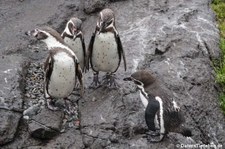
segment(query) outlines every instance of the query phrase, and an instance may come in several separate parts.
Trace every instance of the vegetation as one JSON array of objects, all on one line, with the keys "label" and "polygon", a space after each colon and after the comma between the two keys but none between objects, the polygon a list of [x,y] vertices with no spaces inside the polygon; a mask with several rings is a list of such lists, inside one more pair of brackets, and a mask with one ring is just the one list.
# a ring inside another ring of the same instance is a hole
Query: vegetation
[{"label": "vegetation", "polygon": [[223,109],[225,115],[225,0],[213,0],[212,5],[212,9],[215,11],[218,24],[218,25],[220,32],[220,47],[222,55],[220,60],[216,61],[215,62],[216,79],[217,83],[219,83],[222,87],[222,94],[221,92],[219,99],[220,97],[220,104],[222,109]]}]

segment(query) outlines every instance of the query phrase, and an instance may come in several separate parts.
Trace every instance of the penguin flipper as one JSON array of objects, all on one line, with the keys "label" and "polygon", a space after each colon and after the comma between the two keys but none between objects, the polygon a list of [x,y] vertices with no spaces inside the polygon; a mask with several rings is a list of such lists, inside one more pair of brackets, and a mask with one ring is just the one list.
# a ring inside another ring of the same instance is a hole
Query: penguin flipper
[{"label": "penguin flipper", "polygon": [[54,62],[51,56],[52,55],[49,55],[46,60],[44,64],[45,78],[44,90],[45,94],[45,98],[49,98],[50,97],[48,93],[48,86],[49,82],[53,69],[53,64]]},{"label": "penguin flipper", "polygon": [[84,64],[83,72],[86,72],[86,70],[89,70],[89,66],[88,68],[86,64],[87,64],[87,55],[86,48],[84,40],[84,38],[81,38],[82,46],[83,50]]},{"label": "penguin flipper", "polygon": [[159,129],[156,129],[155,122],[156,115],[159,110],[160,106],[158,101],[156,100],[155,99],[153,96],[149,96],[149,101],[145,111],[145,118],[147,126],[148,126],[149,132],[147,132],[147,140],[153,143],[156,143],[162,141],[163,137],[164,139],[164,134],[161,134]]},{"label": "penguin flipper", "polygon": [[[152,131],[156,131],[155,122],[155,118],[156,114],[159,110],[160,106],[159,107],[159,102],[157,100],[153,99],[149,99],[149,101],[145,111],[145,117],[146,123],[148,127],[148,129]],[[154,98],[152,97],[151,97],[149,98]]]},{"label": "penguin flipper", "polygon": [[76,70],[76,77],[78,78],[80,85],[80,93],[81,97],[83,97],[84,91],[83,77],[82,70],[78,62],[76,61],[78,60],[75,60]]},{"label": "penguin flipper", "polygon": [[91,57],[92,55],[93,48],[95,37],[95,33],[93,33],[93,34],[90,41],[88,48],[87,55],[87,59],[86,66],[89,71],[89,61],[90,63],[92,68],[93,68],[92,65]]},{"label": "penguin flipper", "polygon": [[117,43],[120,56],[121,59],[121,55],[122,55],[124,63],[124,68],[126,72],[127,66],[126,65],[126,61],[125,52],[124,52],[122,44],[120,38],[118,34],[116,34],[116,41]]}]

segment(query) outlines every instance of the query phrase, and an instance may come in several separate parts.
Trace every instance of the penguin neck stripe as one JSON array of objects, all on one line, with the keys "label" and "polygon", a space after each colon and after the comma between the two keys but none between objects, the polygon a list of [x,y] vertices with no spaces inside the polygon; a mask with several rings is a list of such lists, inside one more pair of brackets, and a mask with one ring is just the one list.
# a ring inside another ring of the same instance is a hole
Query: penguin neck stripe
[{"label": "penguin neck stripe", "polygon": [[72,39],[73,39],[74,36],[67,34],[67,32],[63,32],[61,36],[64,40],[65,37]]},{"label": "penguin neck stripe", "polygon": [[68,23],[72,23],[74,26],[74,24],[71,20],[67,22],[65,30],[64,29],[63,34],[64,32],[69,35],[72,36],[73,36],[69,29],[68,25],[70,24]]},{"label": "penguin neck stripe", "polygon": [[160,118],[160,139],[164,138],[163,137],[163,134],[165,134],[164,120],[163,113],[164,113],[163,110],[163,104],[162,99],[158,96],[156,96],[155,99],[159,102],[160,108],[159,114]]},{"label": "penguin neck stripe", "polygon": [[75,57],[77,61],[77,58],[74,52],[68,47],[60,42],[50,34],[48,32],[44,32],[48,35],[48,38],[43,41],[47,44],[47,45],[50,51],[53,47],[54,48],[59,47],[67,50],[71,55],[75,56]]},{"label": "penguin neck stripe", "polygon": [[143,86],[139,85],[137,85],[141,93],[147,98],[148,98],[148,95],[145,91]]}]

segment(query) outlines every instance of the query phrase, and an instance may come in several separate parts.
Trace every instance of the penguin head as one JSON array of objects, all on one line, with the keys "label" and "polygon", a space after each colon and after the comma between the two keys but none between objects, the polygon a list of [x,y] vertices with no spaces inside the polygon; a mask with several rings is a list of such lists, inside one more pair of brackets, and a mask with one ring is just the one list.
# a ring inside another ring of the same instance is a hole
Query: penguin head
[{"label": "penguin head", "polygon": [[111,9],[107,8],[105,9],[104,9],[99,13],[99,17],[97,22],[97,26],[99,29],[99,34],[100,32],[104,32],[109,28],[115,26],[115,18],[114,13]]},{"label": "penguin head", "polygon": [[72,18],[68,21],[66,25],[65,32],[69,35],[74,36],[74,39],[80,35],[82,34],[81,28],[82,22],[79,18],[74,17]]},{"label": "penguin head", "polygon": [[123,80],[126,81],[130,81],[134,82],[137,86],[138,91],[139,90],[143,90],[144,86],[144,84],[140,81],[136,79],[131,76],[131,77],[124,78]]},{"label": "penguin head", "polygon": [[125,78],[123,79],[126,81],[132,81],[136,84],[140,86],[141,85],[142,87],[146,87],[154,83],[156,79],[150,74],[150,72],[143,70],[139,70],[141,71],[136,71],[135,73],[131,74],[131,77]]},{"label": "penguin head", "polygon": [[35,37],[38,40],[40,40],[46,43],[50,42],[48,41],[52,42],[57,41],[63,44],[64,44],[64,42],[59,33],[53,29],[49,27],[40,27],[42,28],[37,28],[33,30],[25,32],[26,35]]}]

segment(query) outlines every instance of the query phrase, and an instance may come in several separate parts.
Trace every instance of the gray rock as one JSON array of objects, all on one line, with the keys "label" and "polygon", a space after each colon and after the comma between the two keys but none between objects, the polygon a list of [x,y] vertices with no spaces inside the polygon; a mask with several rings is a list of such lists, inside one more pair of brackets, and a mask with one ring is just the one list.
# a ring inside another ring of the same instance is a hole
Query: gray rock
[{"label": "gray rock", "polygon": [[[219,107],[218,94],[215,85],[214,71],[212,67],[212,59],[219,57],[220,51],[218,44],[219,42],[219,32],[216,26],[215,17],[209,5],[212,0],[184,1],[162,0],[151,0],[127,1],[113,2],[116,0],[97,0],[89,1],[56,0],[44,3],[23,1],[23,3],[11,1],[5,1],[1,3],[0,10],[3,17],[0,18],[0,34],[3,35],[0,42],[0,54],[6,51],[7,55],[2,56],[0,60],[0,94],[1,100],[7,104],[12,103],[14,107],[21,109],[22,107],[26,109],[36,104],[38,100],[43,98],[43,91],[40,83],[43,77],[37,66],[32,64],[30,69],[23,65],[22,73],[22,77],[17,74],[21,64],[25,58],[43,63],[47,52],[42,44],[29,40],[23,36],[23,32],[36,26],[47,25],[62,31],[67,20],[72,16],[83,18],[83,27],[86,45],[87,45],[95,28],[97,16],[97,12],[106,7],[111,8],[115,12],[117,28],[121,37],[122,43],[127,56],[127,66],[128,70],[125,73],[122,66],[118,69],[117,74],[120,89],[116,90],[112,90],[102,87],[95,90],[86,89],[84,99],[79,99],[75,94],[70,97],[72,102],[78,102],[79,116],[73,119],[67,116],[70,126],[74,126],[74,119],[76,120],[76,127],[65,128],[65,133],[58,133],[60,129],[60,121],[53,118],[62,115],[55,116],[53,112],[48,112],[48,118],[42,111],[42,116],[35,117],[28,126],[34,130],[41,130],[38,132],[50,132],[51,140],[45,143],[42,141],[26,136],[26,126],[23,122],[19,134],[24,137],[16,137],[15,141],[1,148],[114,148],[118,149],[131,148],[149,148],[153,149],[170,148],[168,149],[177,148],[176,144],[197,143],[205,143],[224,144],[225,140],[225,128],[224,115]],[[186,118],[186,125],[192,129],[194,137],[186,138],[178,134],[170,133],[163,142],[152,144],[147,141],[145,133],[147,129],[144,118],[144,110],[135,87],[132,83],[124,82],[121,80],[138,69],[144,69],[151,70],[165,85],[166,90],[174,95],[174,99],[178,102],[185,114]],[[89,86],[92,80],[92,72],[85,73],[85,86]],[[25,77],[26,71],[30,71],[26,77],[27,81],[23,80]],[[22,102],[21,94],[27,94]],[[56,130],[58,135],[52,138]],[[15,27],[7,24],[17,24]],[[52,118],[55,120],[49,121],[45,121]],[[57,121],[57,126],[52,123]],[[100,73],[101,78],[104,73]],[[33,73],[36,77],[32,77]]]},{"label": "gray rock", "polygon": [[0,109],[0,145],[3,145],[12,141],[13,141],[13,140],[15,136],[15,132],[16,134],[17,130],[21,116],[23,115],[19,113],[10,112],[12,111]]},{"label": "gray rock", "polygon": [[60,111],[53,111],[46,109],[42,109],[41,112],[34,116],[33,115],[28,125],[28,128],[30,133],[34,138],[45,139],[50,139],[59,134],[59,132],[60,132],[63,119],[64,113]]},{"label": "gray rock", "polygon": [[33,120],[30,121],[32,122],[29,122],[28,128],[29,126],[29,131],[32,137],[40,139],[51,139],[60,133],[58,132],[60,131],[57,131],[51,128],[47,127],[44,125],[43,125],[40,123]]},{"label": "gray rock", "polygon": [[48,149],[58,148],[62,148],[75,149],[79,149],[84,148],[84,147],[81,135],[79,131],[78,130],[70,129],[65,133],[62,133],[62,134],[55,137],[53,138],[55,139],[50,140],[47,144],[40,146],[39,145],[35,146],[28,147],[28,149],[43,149],[50,148]]},{"label": "gray rock", "polygon": [[89,14],[92,13],[99,11],[105,7],[105,6],[108,2],[108,0],[85,0],[84,3],[84,9],[85,13]]},{"label": "gray rock", "polygon": [[35,115],[37,115],[40,111],[42,109],[40,109],[42,105],[43,103],[44,105],[44,100],[42,104],[42,102],[38,102],[40,103],[34,105],[23,111],[23,117],[26,119],[28,119]]}]

